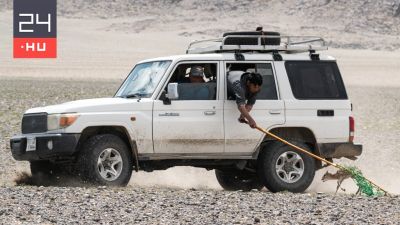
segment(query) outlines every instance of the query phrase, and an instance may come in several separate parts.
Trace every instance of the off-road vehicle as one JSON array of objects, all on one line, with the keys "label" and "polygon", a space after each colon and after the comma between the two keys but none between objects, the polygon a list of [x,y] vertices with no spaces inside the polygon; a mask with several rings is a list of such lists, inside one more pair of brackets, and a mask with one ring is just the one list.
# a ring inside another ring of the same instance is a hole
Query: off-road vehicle
[{"label": "off-road vehicle", "polygon": [[[295,144],[329,160],[344,157],[354,160],[362,151],[362,146],[353,143],[354,131],[354,120],[352,116],[352,105],[347,95],[335,58],[315,52],[328,49],[321,37],[282,36],[278,32],[226,32],[222,38],[191,42],[185,55],[168,56],[141,61],[132,70],[113,97],[73,101],[62,104],[30,109],[22,117],[22,135],[12,137],[10,142],[13,158],[30,161],[32,174],[44,173],[51,177],[68,168],[74,168],[75,173],[88,182],[102,185],[123,186],[128,184],[133,170],[140,171],[164,170],[176,166],[193,166],[215,171],[218,181],[225,190],[245,190],[266,188],[273,192],[282,191],[301,192],[307,189],[313,180],[316,171],[323,166],[320,162],[290,147],[278,142],[245,124],[238,122],[239,114],[235,100],[227,91],[227,77],[230,71],[255,72],[262,74],[263,84],[251,114],[259,126]],[[204,74],[202,83],[188,83],[188,75],[193,66],[202,66]],[[207,94],[198,95],[200,89],[205,90]]]}]

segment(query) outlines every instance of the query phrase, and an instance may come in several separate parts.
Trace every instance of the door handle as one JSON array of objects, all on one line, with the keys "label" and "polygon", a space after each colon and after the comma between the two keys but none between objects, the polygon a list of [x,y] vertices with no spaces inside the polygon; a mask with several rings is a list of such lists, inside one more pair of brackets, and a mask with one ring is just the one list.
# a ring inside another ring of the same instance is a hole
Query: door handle
[{"label": "door handle", "polygon": [[269,110],[269,114],[274,115],[281,114],[281,110]]},{"label": "door handle", "polygon": [[204,115],[208,116],[211,115],[215,115],[216,113],[216,111],[204,111]]},{"label": "door handle", "polygon": [[161,113],[163,114],[159,114],[159,116],[178,116],[181,114],[177,113]]}]

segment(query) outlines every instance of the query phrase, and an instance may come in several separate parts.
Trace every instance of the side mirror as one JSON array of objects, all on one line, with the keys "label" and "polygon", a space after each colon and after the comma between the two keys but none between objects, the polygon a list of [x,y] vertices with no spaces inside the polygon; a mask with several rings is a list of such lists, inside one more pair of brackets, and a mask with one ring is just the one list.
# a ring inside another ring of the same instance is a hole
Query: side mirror
[{"label": "side mirror", "polygon": [[178,87],[178,83],[169,83],[167,88],[168,92],[167,96],[165,96],[171,100],[179,99]]},{"label": "side mirror", "polygon": [[169,105],[171,104],[171,100],[167,97],[167,94],[165,90],[163,90],[160,97],[160,100],[162,100],[164,105]]}]

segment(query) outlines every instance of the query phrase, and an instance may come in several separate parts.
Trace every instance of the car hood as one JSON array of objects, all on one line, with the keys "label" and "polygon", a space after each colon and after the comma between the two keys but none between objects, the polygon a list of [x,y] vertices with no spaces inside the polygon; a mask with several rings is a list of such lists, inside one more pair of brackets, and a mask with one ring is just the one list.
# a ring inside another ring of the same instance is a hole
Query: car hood
[{"label": "car hood", "polygon": [[139,100],[130,98],[130,99],[123,98],[119,98],[115,97],[116,98],[103,98],[87,99],[67,102],[62,104],[52,105],[43,107],[31,108],[25,112],[26,114],[33,113],[39,113],[44,112],[49,114],[60,113],[74,113],[101,112],[107,112],[128,111],[132,111],[134,106],[133,105],[137,106],[142,102],[149,102],[152,100],[147,98],[143,98]]}]

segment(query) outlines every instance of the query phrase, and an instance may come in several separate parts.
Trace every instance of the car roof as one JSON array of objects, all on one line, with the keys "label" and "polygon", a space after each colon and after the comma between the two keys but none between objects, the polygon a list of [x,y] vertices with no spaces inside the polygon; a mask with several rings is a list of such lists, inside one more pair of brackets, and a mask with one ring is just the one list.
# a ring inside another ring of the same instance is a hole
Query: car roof
[{"label": "car roof", "polygon": [[[207,54],[190,54],[174,55],[162,57],[152,58],[140,61],[139,63],[142,63],[156,61],[163,61],[167,60],[174,61],[229,61],[236,61],[235,57],[235,53],[211,53]],[[273,61],[273,57],[271,53],[242,53],[246,61]],[[309,53],[295,53],[290,54],[286,53],[279,53],[282,57],[283,61],[294,60],[311,60],[309,54]],[[327,55],[320,55],[320,61],[329,61],[336,60],[334,57]]]}]

